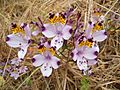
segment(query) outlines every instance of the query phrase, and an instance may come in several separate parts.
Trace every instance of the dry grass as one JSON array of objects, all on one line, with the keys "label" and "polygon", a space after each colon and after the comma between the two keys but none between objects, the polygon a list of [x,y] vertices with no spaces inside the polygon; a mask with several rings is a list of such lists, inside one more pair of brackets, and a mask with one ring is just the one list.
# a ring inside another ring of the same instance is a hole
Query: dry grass
[{"label": "dry grass", "polygon": [[[16,56],[16,51],[14,48],[10,53],[10,49],[5,42],[5,39],[8,34],[11,33],[9,28],[12,21],[13,22],[19,23],[24,22],[29,22],[32,20],[36,20],[39,15],[44,22],[48,21],[47,20],[48,14],[50,12],[57,12],[66,11],[73,4],[76,8],[75,13],[79,12],[78,11],[82,13],[82,17],[84,21],[84,18],[85,14],[88,10],[90,13],[93,8],[100,8],[102,13],[106,16],[105,26],[108,33],[108,38],[104,42],[100,43],[100,47],[101,51],[99,55],[99,60],[98,64],[92,67],[93,71],[93,74],[87,78],[89,81],[89,90],[120,90],[120,19],[110,18],[114,15],[120,18],[120,1],[118,0],[94,0],[92,4],[92,0],[0,0],[0,62],[6,62]],[[0,86],[0,90],[16,90],[22,83],[22,85],[19,90],[80,90],[81,85],[80,81],[83,76],[81,73],[81,71],[77,68],[76,64],[70,63],[66,63],[67,59],[66,59],[62,66],[57,70],[54,71],[52,75],[49,78],[45,78],[41,76],[43,75],[38,71],[33,74],[30,78],[26,79],[31,74],[36,69],[30,65],[30,71],[29,71],[24,75],[15,81],[14,79],[9,77],[9,75],[6,75],[5,79],[5,83],[1,88]],[[27,82],[23,83],[25,79],[26,81]],[[91,3],[91,5],[88,4]]]}]

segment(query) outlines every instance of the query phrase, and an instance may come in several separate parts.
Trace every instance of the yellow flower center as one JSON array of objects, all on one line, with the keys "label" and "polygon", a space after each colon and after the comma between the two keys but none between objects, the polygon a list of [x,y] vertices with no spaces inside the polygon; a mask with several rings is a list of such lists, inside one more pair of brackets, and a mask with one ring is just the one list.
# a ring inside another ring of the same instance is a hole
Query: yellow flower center
[{"label": "yellow flower center", "polygon": [[13,25],[11,30],[13,34],[20,33],[24,34],[25,33],[23,28],[15,24],[14,23],[14,27]]},{"label": "yellow flower center", "polygon": [[55,52],[54,48],[50,47],[52,48],[47,48],[43,46],[44,47],[39,48],[38,51],[40,53],[42,53],[46,51],[47,50],[48,51],[53,55],[55,55],[56,52]]},{"label": "yellow flower center", "polygon": [[63,24],[65,24],[66,20],[65,20],[64,16],[59,14],[59,16],[57,16],[55,15],[50,18],[49,19],[50,23],[55,24],[53,23],[59,22]]},{"label": "yellow flower center", "polygon": [[97,30],[102,30],[103,29],[103,25],[100,23],[96,23],[93,28],[92,31],[93,32],[95,32]]},{"label": "yellow flower center", "polygon": [[82,41],[78,46],[80,47],[85,46],[92,47],[93,43],[88,41],[89,40],[85,41]]}]

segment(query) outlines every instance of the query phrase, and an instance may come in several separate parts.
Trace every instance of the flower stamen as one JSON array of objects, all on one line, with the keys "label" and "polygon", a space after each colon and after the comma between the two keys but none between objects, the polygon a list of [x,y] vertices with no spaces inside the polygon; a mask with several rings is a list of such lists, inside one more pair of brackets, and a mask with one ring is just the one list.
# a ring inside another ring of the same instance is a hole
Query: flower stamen
[{"label": "flower stamen", "polygon": [[16,24],[12,24],[12,29],[11,30],[13,34],[19,33],[23,33],[24,34],[25,33],[23,28],[19,26]]},{"label": "flower stamen", "polygon": [[57,15],[53,14],[52,13],[52,17],[51,15],[49,19],[50,23],[52,23],[53,24],[59,22],[63,24],[65,24],[66,20],[65,21],[65,16],[62,14]]},{"label": "flower stamen", "polygon": [[93,43],[87,40],[88,41],[84,41],[80,42],[79,47],[86,46],[90,47],[88,48],[92,47]]}]

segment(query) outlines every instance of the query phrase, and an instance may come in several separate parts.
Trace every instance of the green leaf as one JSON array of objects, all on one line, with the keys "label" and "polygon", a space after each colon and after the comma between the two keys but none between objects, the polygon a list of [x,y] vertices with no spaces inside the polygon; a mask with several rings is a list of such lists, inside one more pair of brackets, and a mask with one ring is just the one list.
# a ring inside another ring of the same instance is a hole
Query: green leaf
[{"label": "green leaf", "polygon": [[88,81],[87,77],[83,76],[85,77],[82,77],[81,82],[81,86],[80,90],[89,90],[89,79]]}]

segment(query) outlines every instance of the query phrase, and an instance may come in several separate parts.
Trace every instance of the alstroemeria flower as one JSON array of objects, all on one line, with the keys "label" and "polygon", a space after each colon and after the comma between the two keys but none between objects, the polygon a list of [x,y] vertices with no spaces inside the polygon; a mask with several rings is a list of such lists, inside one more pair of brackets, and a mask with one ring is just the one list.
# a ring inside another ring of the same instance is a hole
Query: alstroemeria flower
[{"label": "alstroemeria flower", "polygon": [[28,70],[27,66],[21,66],[19,69],[19,73],[24,73]]},{"label": "alstroemeria flower", "polygon": [[85,71],[89,69],[90,68],[88,68],[90,64],[91,64],[91,65],[96,63],[96,59],[99,51],[99,47],[95,44],[97,43],[90,41],[92,40],[87,40],[85,36],[82,36],[79,38],[78,39],[75,43],[75,45],[76,45],[74,50],[72,52],[72,56],[74,61],[77,61],[77,65],[81,71],[82,70]]},{"label": "alstroemeria flower", "polygon": [[11,47],[18,48],[20,48],[20,51],[18,51],[18,58],[19,58],[23,59],[27,52],[27,48],[28,48],[31,42],[30,37],[31,39],[31,32],[28,24],[21,24],[21,26],[20,27],[15,24],[13,24],[12,28],[13,26],[12,32],[13,30],[13,34],[9,34],[6,39],[6,43]]},{"label": "alstroemeria flower", "polygon": [[14,71],[10,71],[10,76],[13,77],[14,77],[15,81],[20,75],[19,70],[16,68]]},{"label": "alstroemeria flower", "polygon": [[43,75],[43,76],[48,77],[52,74],[52,70],[53,68],[56,69],[58,68],[60,63],[60,59],[53,55],[55,54],[54,48],[50,47],[51,46],[47,43],[49,42],[45,43],[45,44],[40,46],[39,48],[39,52],[42,54],[38,54],[34,56],[33,57],[32,62],[33,60],[33,65],[36,67],[41,66],[41,68],[40,68]]},{"label": "alstroemeria flower", "polygon": [[90,24],[89,22],[88,29],[85,30],[86,37],[89,39],[89,38],[93,38],[93,41],[99,42],[103,41],[107,38],[107,34],[105,30],[104,31],[102,23],[95,23],[95,24],[91,22]]},{"label": "alstroemeria flower", "polygon": [[18,66],[19,64],[22,60],[18,58],[15,58],[11,60],[11,64],[14,65]]},{"label": "alstroemeria flower", "polygon": [[44,24],[43,26],[45,27],[43,31],[42,30],[42,34],[46,36],[48,38],[53,38],[51,42],[51,46],[55,47],[56,49],[57,50],[63,46],[64,39],[67,40],[71,37],[72,29],[72,27],[64,23],[65,22],[63,18],[62,17],[60,18],[59,14],[55,14],[57,15],[51,17],[50,20],[52,23],[48,24]]}]

